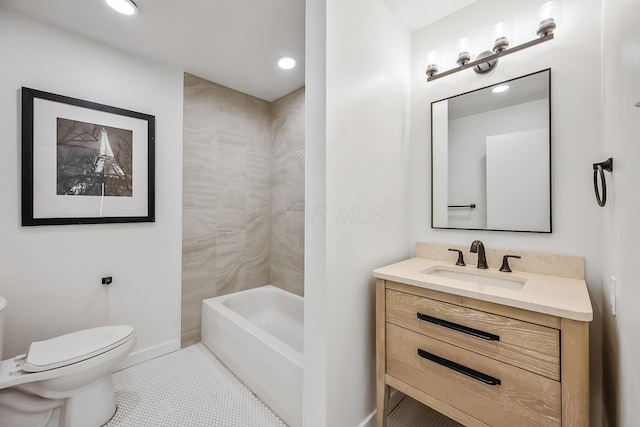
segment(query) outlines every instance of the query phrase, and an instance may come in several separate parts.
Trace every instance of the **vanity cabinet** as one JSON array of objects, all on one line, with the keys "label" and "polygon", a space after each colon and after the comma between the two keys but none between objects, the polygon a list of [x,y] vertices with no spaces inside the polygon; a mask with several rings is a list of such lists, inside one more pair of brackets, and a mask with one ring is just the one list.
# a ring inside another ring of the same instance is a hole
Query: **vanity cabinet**
[{"label": "vanity cabinet", "polygon": [[589,425],[589,374],[588,322],[449,293],[423,286],[378,278],[376,285],[376,330],[378,427],[386,426],[390,386],[467,426],[561,426],[580,427]]}]

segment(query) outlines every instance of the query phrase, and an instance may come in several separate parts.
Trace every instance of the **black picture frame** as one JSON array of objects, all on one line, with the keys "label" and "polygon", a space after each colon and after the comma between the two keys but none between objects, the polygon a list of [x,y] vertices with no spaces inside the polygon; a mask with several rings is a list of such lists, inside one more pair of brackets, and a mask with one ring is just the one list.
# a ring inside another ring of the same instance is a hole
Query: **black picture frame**
[{"label": "black picture frame", "polygon": [[155,222],[155,116],[93,102],[29,88],[21,87],[22,113],[22,201],[22,226],[148,222]]}]

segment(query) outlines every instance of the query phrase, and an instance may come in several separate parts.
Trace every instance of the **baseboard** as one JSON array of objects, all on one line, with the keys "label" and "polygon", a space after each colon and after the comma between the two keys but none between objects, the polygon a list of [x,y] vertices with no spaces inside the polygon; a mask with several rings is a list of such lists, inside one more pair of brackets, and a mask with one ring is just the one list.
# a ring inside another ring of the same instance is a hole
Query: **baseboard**
[{"label": "baseboard", "polygon": [[176,351],[180,349],[180,339],[174,339],[158,345],[137,351],[132,353],[118,366],[116,370],[120,370],[164,355]]},{"label": "baseboard", "polygon": [[[392,388],[390,392],[389,405],[389,413],[397,406],[405,395],[401,392],[397,390]],[[374,427],[376,423],[376,419],[377,411],[375,408],[373,412],[368,415],[357,427]]]},{"label": "baseboard", "polygon": [[375,427],[377,410],[374,409],[374,411],[368,415],[362,423],[360,423],[358,427]]}]

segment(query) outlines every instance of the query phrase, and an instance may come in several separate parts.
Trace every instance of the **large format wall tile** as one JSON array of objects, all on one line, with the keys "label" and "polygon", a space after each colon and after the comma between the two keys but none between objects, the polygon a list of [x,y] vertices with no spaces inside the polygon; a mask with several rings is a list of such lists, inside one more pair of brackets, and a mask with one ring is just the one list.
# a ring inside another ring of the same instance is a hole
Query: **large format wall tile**
[{"label": "large format wall tile", "polygon": [[286,213],[287,231],[285,266],[284,288],[289,291],[297,294],[303,296],[304,292],[304,233],[305,211],[290,211]]},{"label": "large format wall tile", "polygon": [[247,245],[246,230],[242,229],[219,229],[217,235],[217,248],[216,259],[217,257],[216,295],[222,295],[246,289],[250,287],[246,282],[246,256],[245,249]]},{"label": "large format wall tile", "polygon": [[299,295],[304,295],[304,222],[305,214],[304,191],[305,150],[304,139],[304,87],[272,103],[272,135],[273,133],[271,184],[271,239],[270,272],[271,283]]},{"label": "large format wall tile", "polygon": [[257,211],[269,210],[271,202],[270,191],[270,182],[268,178],[264,179],[270,175],[271,165],[271,157],[269,152],[256,152],[247,153],[246,161],[247,167],[245,180],[246,208],[248,213],[251,214]]},{"label": "large format wall tile", "polygon": [[201,303],[204,299],[268,284],[276,285],[299,295],[303,295],[304,249],[304,87],[272,103],[261,100],[185,73],[184,104],[182,327],[182,347],[200,341]]},{"label": "large format wall tile", "polygon": [[217,145],[213,143],[208,144],[197,142],[192,142],[189,144],[185,144],[183,148],[183,179],[188,185],[183,184],[183,208],[187,209],[198,208],[215,208],[216,204],[216,187],[214,184],[216,180],[216,164],[218,160],[217,151]]},{"label": "large format wall tile", "polygon": [[304,148],[302,149],[291,150],[287,152],[286,161],[286,181],[287,203],[287,211],[304,211],[305,207],[304,191],[305,187],[304,177],[305,169],[305,153]]},{"label": "large format wall tile", "polygon": [[271,237],[270,222],[270,212],[268,207],[251,213],[247,217],[246,239],[248,243],[246,251],[246,259],[247,267],[245,276],[247,287],[255,287],[270,284],[270,241]]},{"label": "large format wall tile", "polygon": [[215,221],[215,211],[208,209],[183,209],[182,291],[182,345],[184,346],[200,340],[200,329],[201,301],[210,296],[210,289],[215,287],[215,283],[217,272],[216,254],[217,250],[217,229]]}]

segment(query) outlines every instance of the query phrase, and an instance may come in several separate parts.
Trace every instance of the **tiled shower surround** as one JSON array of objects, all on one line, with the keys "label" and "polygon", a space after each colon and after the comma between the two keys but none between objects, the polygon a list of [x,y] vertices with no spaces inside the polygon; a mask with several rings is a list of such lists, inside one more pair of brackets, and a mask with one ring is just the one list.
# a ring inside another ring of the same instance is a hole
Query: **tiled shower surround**
[{"label": "tiled shower surround", "polygon": [[271,171],[271,229],[270,274],[271,283],[303,297],[304,237],[305,205],[304,194],[305,180],[304,87],[271,103],[272,133],[273,137]]},{"label": "tiled shower surround", "polygon": [[182,301],[182,347],[200,341],[200,312],[202,299],[269,284],[303,295],[304,209],[304,87],[271,103],[185,73],[184,88],[183,217]]}]

